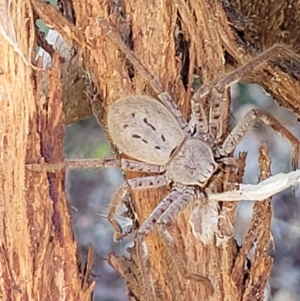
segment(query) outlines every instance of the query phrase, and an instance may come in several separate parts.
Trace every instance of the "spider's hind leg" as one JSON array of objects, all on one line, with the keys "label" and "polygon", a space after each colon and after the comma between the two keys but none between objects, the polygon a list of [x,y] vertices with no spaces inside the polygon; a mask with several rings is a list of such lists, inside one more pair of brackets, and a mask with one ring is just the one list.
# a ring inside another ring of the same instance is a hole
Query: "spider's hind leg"
[{"label": "spider's hind leg", "polygon": [[257,121],[258,119],[264,122],[265,124],[270,126],[287,140],[291,143],[294,149],[292,157],[292,165],[294,169],[298,168],[299,148],[299,141],[297,137],[293,134],[278,121],[272,115],[267,112],[261,110],[253,109],[248,112],[236,126],[227,137],[224,142],[219,151],[221,155],[226,156],[230,154],[242,140],[247,132],[248,132]]},{"label": "spider's hind leg", "polygon": [[[203,282],[208,287],[211,293],[213,290],[210,280],[203,276],[196,273],[189,272],[181,257],[178,252],[171,234],[172,224],[177,217],[178,213],[184,210],[194,199],[194,188],[184,187],[184,188],[175,186],[169,195],[168,194],[153,211],[144,223],[143,223],[138,231],[137,236],[138,245],[143,245],[148,234],[152,231],[153,228],[157,223],[160,236],[177,269],[184,278],[191,280]],[[140,258],[145,258],[146,254],[143,253],[139,254]]]}]

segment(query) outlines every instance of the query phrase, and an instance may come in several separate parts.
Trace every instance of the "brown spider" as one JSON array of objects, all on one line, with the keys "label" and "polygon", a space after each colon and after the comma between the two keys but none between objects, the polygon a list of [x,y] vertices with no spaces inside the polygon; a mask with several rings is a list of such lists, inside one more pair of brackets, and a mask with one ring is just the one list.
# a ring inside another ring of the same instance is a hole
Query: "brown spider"
[{"label": "brown spider", "polygon": [[[147,258],[145,239],[156,224],[162,239],[173,257],[178,257],[172,238],[168,230],[168,224],[174,220],[179,212],[186,208],[193,201],[204,197],[203,192],[218,168],[218,162],[225,162],[245,135],[251,128],[255,122],[259,119],[281,133],[294,147],[292,162],[294,167],[298,166],[299,143],[297,138],[279,123],[276,119],[266,112],[251,109],[226,138],[222,144],[220,139],[225,133],[224,125],[227,118],[228,104],[223,98],[225,89],[262,64],[277,54],[282,52],[294,57],[293,51],[281,45],[275,45],[262,53],[246,64],[230,73],[199,88],[192,97],[191,101],[193,117],[195,125],[191,126],[184,118],[169,94],[163,90],[161,85],[147,69],[141,64],[136,56],[122,41],[120,37],[110,26],[106,20],[98,21],[105,34],[109,36],[123,52],[136,69],[147,78],[159,101],[148,96],[132,96],[118,100],[109,107],[107,115],[107,127],[112,140],[119,150],[135,160],[123,159],[119,160],[92,160],[96,166],[121,166],[123,170],[129,170],[139,172],[153,173],[155,175],[130,179],[120,187],[111,203],[108,219],[116,231],[115,238],[119,239],[126,235],[119,224],[115,219],[115,215],[122,200],[128,193],[132,189],[158,187],[172,183],[171,192],[163,199],[137,231],[137,248],[144,276],[147,268],[142,259]],[[177,265],[180,272],[187,278],[205,282],[212,289],[210,281],[205,277],[189,272],[179,259]],[[205,114],[202,100],[211,92],[211,98],[208,119]],[[78,167],[78,162],[68,161],[61,166]]]},{"label": "brown spider", "polygon": [[[141,245],[154,226],[158,225],[161,236],[173,257],[178,255],[166,226],[175,219],[178,213],[187,207],[192,201],[204,197],[200,190],[205,188],[218,166],[217,161],[229,157],[238,144],[253,125],[259,119],[281,133],[294,147],[292,162],[294,167],[298,166],[299,143],[297,138],[277,121],[271,114],[258,110],[250,110],[220,145],[220,138],[225,134],[223,126],[227,117],[228,108],[229,104],[223,99],[225,89],[278,53],[287,53],[291,56],[295,56],[292,51],[281,45],[275,45],[260,54],[248,63],[221,78],[204,85],[195,92],[191,101],[195,125],[195,129],[191,128],[178,109],[168,92],[163,91],[162,86],[154,77],[139,61],[135,54],[127,48],[116,32],[112,30],[107,21],[101,19],[100,24],[105,33],[112,39],[138,71],[146,77],[161,102],[147,96],[133,96],[118,100],[110,106],[108,113],[108,131],[113,141],[119,150],[138,161],[122,159],[121,163],[124,170],[132,170],[140,172],[157,173],[157,175],[131,179],[121,186],[112,202],[108,218],[115,229],[117,239],[122,236],[122,229],[114,218],[121,199],[127,194],[129,189],[157,187],[173,183],[171,191],[154,210],[138,230],[137,238]],[[185,277],[208,282],[201,276],[189,273],[179,259],[176,265]],[[208,121],[204,111],[202,99],[211,92],[210,107]]]}]

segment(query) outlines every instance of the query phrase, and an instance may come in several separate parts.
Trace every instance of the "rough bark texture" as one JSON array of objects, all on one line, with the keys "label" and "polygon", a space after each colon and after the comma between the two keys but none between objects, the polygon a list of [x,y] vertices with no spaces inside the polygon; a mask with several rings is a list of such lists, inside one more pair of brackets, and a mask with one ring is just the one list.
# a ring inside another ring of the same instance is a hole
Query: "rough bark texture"
[{"label": "rough bark texture", "polygon": [[[228,3],[214,0],[141,1],[129,0],[118,6],[108,1],[74,1],[73,6],[76,17],[76,26],[70,23],[52,7],[38,0],[31,0],[32,8],[48,25],[60,32],[66,41],[77,43],[80,59],[89,72],[103,100],[103,104],[94,102],[96,113],[117,99],[132,94],[153,94],[148,84],[142,76],[136,73],[131,78],[132,70],[127,69],[125,56],[103,33],[97,22],[98,17],[107,19],[123,36],[143,63],[172,95],[187,118],[190,109],[190,90],[195,72],[199,74],[201,82],[205,83],[217,78],[228,70],[247,62],[257,53],[253,46],[242,40],[228,21],[241,28],[247,27],[247,21],[237,14]],[[1,104],[5,113],[2,119],[4,136],[2,144],[5,148],[2,167],[3,190],[5,195],[2,214],[4,247],[2,254],[9,258],[2,261],[3,269],[7,272],[2,288],[16,285],[23,292],[27,291],[27,279],[32,279],[34,270],[41,268],[41,277],[33,280],[34,284],[30,289],[30,295],[52,291],[60,293],[61,289],[56,282],[58,271],[63,272],[65,284],[61,284],[72,297],[80,294],[78,271],[76,267],[75,246],[72,240],[64,195],[60,180],[63,174],[47,175],[27,175],[26,183],[22,182],[24,175],[25,147],[29,120],[35,131],[41,129],[36,125],[34,111],[40,112],[38,124],[52,132],[52,140],[41,140],[42,152],[48,161],[61,161],[63,155],[55,150],[62,124],[58,117],[59,111],[57,83],[53,78],[49,102],[53,100],[54,106],[49,105],[47,113],[33,103],[34,95],[30,69],[22,65],[12,72],[9,68],[22,60],[7,43],[3,53],[11,54],[9,65],[3,61],[0,66],[5,66],[5,72],[11,72],[11,76],[4,89],[7,97]],[[263,292],[270,270],[272,261],[267,254],[269,227],[271,217],[268,200],[265,205],[257,206],[246,244],[241,250],[237,249],[228,227],[235,219],[235,203],[221,206],[220,213],[226,222],[220,222],[220,232],[224,235],[221,246],[214,244],[205,246],[193,236],[188,222],[191,208],[183,212],[174,223],[175,243],[189,270],[207,276],[212,282],[216,292],[211,297],[202,284],[187,280],[180,276],[155,230],[147,239],[152,277],[157,300],[263,300]],[[268,63],[257,72],[246,77],[259,83],[281,104],[297,111],[300,105],[298,101],[299,84],[293,76],[283,72],[277,65]],[[123,276],[127,284],[128,294],[131,300],[146,300],[144,277],[138,267],[134,247],[129,260],[110,254],[109,261]],[[167,189],[153,190],[133,193],[133,207],[141,224],[166,193]],[[244,271],[244,260],[254,239],[260,241],[249,271]],[[39,133],[31,132],[34,147],[28,143],[31,154],[27,161],[36,161],[40,154],[35,144]],[[29,38],[33,30],[31,26],[25,45],[19,46],[29,59],[33,43]],[[221,189],[227,189],[227,183],[240,181],[241,176],[228,175],[229,179],[221,178]],[[29,199],[25,199],[23,185],[31,192]],[[14,2],[14,9],[20,9],[27,4]],[[19,77],[23,80],[17,95],[15,85],[20,84]],[[261,173],[268,173],[268,165],[263,165]],[[24,24],[15,23],[16,28],[25,28]],[[9,274],[12,270],[20,273],[14,277]],[[18,21],[25,19],[25,10]],[[24,240],[28,251],[24,252]],[[287,71],[286,62],[281,64]],[[261,215],[260,226],[256,226]],[[262,158],[267,158],[262,150]],[[89,298],[87,289],[85,297]]]},{"label": "rough bark texture", "polygon": [[[217,26],[215,30],[220,32],[220,39],[225,49],[234,59],[225,56],[226,59],[225,64],[227,70],[240,65],[247,61],[259,51],[263,50],[277,43],[282,43],[291,47],[299,54],[299,43],[298,34],[300,26],[300,2],[291,0],[287,1],[253,1],[218,0],[224,10],[220,8],[224,17],[226,13],[230,25],[223,27],[224,22],[220,24],[216,16],[211,16],[211,23]],[[258,83],[264,87],[277,101],[281,105],[289,108],[293,110],[297,113],[299,107],[295,91],[299,90],[299,85],[293,81],[299,78],[299,72],[296,65],[286,62],[279,64],[281,68],[264,67],[264,71],[257,74],[252,74],[243,80]],[[90,116],[92,112],[90,107],[87,103],[81,79],[82,69],[77,55],[65,66],[71,78],[62,78],[64,112],[66,125]],[[119,29],[123,33],[123,37],[128,39],[129,30],[129,21],[124,23]],[[121,5],[119,2],[115,7],[116,12]],[[190,18],[189,22],[196,24],[197,23]],[[64,38],[71,37],[67,33]],[[286,87],[284,88],[282,83],[286,82]],[[227,24],[227,18],[222,20]],[[78,41],[79,36],[73,40]],[[209,53],[204,53],[205,58]],[[71,45],[72,40],[68,39]],[[82,101],[78,101],[81,97]],[[62,28],[62,31],[67,30]]]},{"label": "rough bark texture", "polygon": [[[83,276],[78,265],[77,252],[77,246],[73,237],[64,189],[63,173],[51,174],[41,173],[37,174],[25,170],[25,162],[34,162],[41,159],[41,152],[46,160],[63,160],[63,142],[64,124],[62,116],[61,89],[59,82],[59,61],[57,55],[55,65],[52,72],[46,74],[39,69],[32,69],[29,64],[34,54],[34,26],[31,6],[28,1],[13,1],[10,7],[6,7],[3,1],[1,8],[1,15],[0,44],[1,90],[0,103],[0,241],[0,295],[2,300],[90,300],[93,287]],[[42,79],[47,76],[48,89],[49,93],[47,99],[42,91]]]},{"label": "rough bark texture", "polygon": [[52,57],[55,49],[60,55],[61,64],[60,67],[60,80],[62,88],[63,111],[65,124],[68,125],[89,117],[93,114],[89,98],[86,93],[86,79],[85,70],[78,60],[79,56],[76,52],[76,46],[67,44],[58,32],[50,29],[46,38],[41,41],[38,39],[38,44],[42,47],[36,56],[43,56],[44,60],[44,66],[51,66],[52,62],[51,58]]},{"label": "rough bark texture", "polygon": [[245,40],[260,49],[266,49],[276,43],[283,43],[291,46],[298,54],[300,50],[300,44],[297,36],[300,29],[300,3],[297,1],[289,0],[285,0],[271,1],[273,0],[261,1],[235,0],[227,1],[232,3],[234,8],[238,9],[244,16],[249,18],[252,24],[249,24],[243,31]]}]

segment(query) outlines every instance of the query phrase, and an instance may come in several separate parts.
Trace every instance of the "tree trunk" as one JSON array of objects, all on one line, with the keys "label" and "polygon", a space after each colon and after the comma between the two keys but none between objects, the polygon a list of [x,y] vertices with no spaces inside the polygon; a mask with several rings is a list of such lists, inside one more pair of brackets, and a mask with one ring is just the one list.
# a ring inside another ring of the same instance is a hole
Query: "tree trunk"
[{"label": "tree trunk", "polygon": [[[63,138],[64,124],[62,116],[61,89],[59,82],[59,61],[57,55],[55,65],[52,71],[46,74],[38,68],[33,68],[30,63],[35,54],[34,25],[31,7],[29,1],[13,1],[8,8],[3,0],[1,5],[0,64],[1,73],[0,98],[0,201],[1,223],[0,232],[1,248],[0,253],[1,259],[0,268],[1,274],[0,289],[1,300],[90,300],[93,287],[79,269],[77,255],[77,247],[73,237],[64,188],[63,173],[51,174],[29,172],[25,167],[25,162],[34,162],[41,160],[41,154],[47,160],[63,160]],[[47,99],[42,92],[42,83],[47,77],[48,93]]]},{"label": "tree trunk", "polygon": [[[210,0],[146,1],[129,0],[117,5],[112,1],[74,1],[73,7],[76,18],[76,26],[69,22],[52,7],[38,0],[31,0],[32,8],[49,25],[60,33],[69,44],[77,43],[80,59],[89,72],[104,103],[94,98],[93,109],[99,121],[103,122],[103,111],[115,100],[133,94],[147,94],[155,96],[148,82],[139,74],[126,67],[126,57],[104,33],[99,25],[98,18],[105,18],[118,31],[140,60],[162,84],[163,88],[171,94],[187,119],[189,114],[191,90],[195,73],[199,74],[202,84],[217,78],[229,70],[245,63],[258,53],[240,38],[235,28],[230,25],[229,20],[235,27],[246,28],[248,20],[242,17],[225,1]],[[4,147],[2,169],[4,202],[3,207],[3,230],[4,244],[2,265],[7,274],[3,288],[10,286],[20,292],[27,292],[29,301],[34,294],[63,293],[75,300],[81,296],[80,300],[88,297],[92,287],[87,284],[81,285],[76,264],[76,246],[73,241],[62,183],[62,174],[34,174],[27,172],[26,183],[22,183],[25,170],[23,162],[37,162],[40,155],[38,147],[40,142],[42,154],[47,162],[58,162],[63,160],[61,150],[62,124],[59,101],[61,93],[57,80],[57,62],[49,80],[49,96],[45,111],[39,90],[41,83],[37,78],[38,85],[32,81],[31,69],[24,64],[19,55],[4,38],[6,48],[3,53],[10,53],[9,67],[6,60],[0,66],[5,66],[4,72],[11,72],[4,90],[5,97],[1,104],[5,113],[2,142]],[[231,226],[235,217],[235,203],[219,204],[219,237],[206,246],[193,235],[189,222],[193,207],[188,208],[179,216],[171,227],[177,249],[189,271],[203,275],[210,279],[214,288],[213,296],[200,282],[188,281],[179,274],[170,255],[162,243],[156,229],[147,240],[153,290],[157,300],[263,300],[265,288],[273,261],[267,254],[270,236],[271,209],[268,200],[255,206],[252,222],[243,247],[238,249],[232,235]],[[260,70],[247,76],[246,80],[258,82],[275,97],[279,104],[298,110],[299,83],[295,79],[293,74],[284,73],[280,67],[274,64],[266,63]],[[149,276],[141,273],[135,247],[130,250],[129,261],[110,252],[109,261],[120,273],[127,283],[128,295],[131,300],[153,300],[152,296],[146,295]],[[132,193],[132,206],[140,225],[167,193],[166,188]],[[231,182],[241,181],[244,156],[240,165],[241,173],[237,176],[226,171],[220,180],[220,189],[227,189]],[[262,147],[260,158],[262,177],[268,175],[269,169],[267,151]],[[30,61],[33,42],[28,34],[26,44],[18,46]],[[250,266],[246,269],[247,256],[255,239],[257,247]],[[22,16],[14,21],[14,28],[24,28],[20,20],[25,20],[25,8]],[[58,272],[63,273],[64,284],[58,283]],[[15,3],[11,10],[27,6]],[[28,155],[20,154],[27,144]],[[28,124],[33,128],[27,140]],[[28,192],[27,199],[22,188],[24,184]],[[18,68],[14,71],[10,68],[18,62]],[[26,286],[28,279],[33,282],[33,286]],[[9,80],[19,83],[18,89]],[[280,66],[287,70],[285,61]],[[20,78],[25,81],[20,86]],[[125,177],[135,177],[134,173]],[[21,73],[17,77],[13,72]],[[20,29],[19,35],[24,34]]]}]

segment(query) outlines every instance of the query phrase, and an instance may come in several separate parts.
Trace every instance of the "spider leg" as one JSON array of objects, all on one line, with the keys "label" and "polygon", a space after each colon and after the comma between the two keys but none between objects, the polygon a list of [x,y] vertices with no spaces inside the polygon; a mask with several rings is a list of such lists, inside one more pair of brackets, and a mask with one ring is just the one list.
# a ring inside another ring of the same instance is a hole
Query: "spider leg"
[{"label": "spider leg", "polygon": [[123,230],[120,224],[115,220],[115,216],[117,211],[119,207],[123,202],[123,200],[127,195],[129,191],[130,188],[126,182],[125,181],[118,189],[110,203],[109,209],[107,217],[108,220],[114,229],[115,230],[114,239],[116,241],[123,237]]},{"label": "spider leg", "polygon": [[209,133],[218,140],[222,137],[224,133],[226,133],[229,128],[229,119],[230,113],[229,115],[230,107],[230,89],[222,89],[218,87],[212,89],[210,105],[208,126],[209,128]]},{"label": "spider leg", "polygon": [[122,158],[121,161],[121,169],[124,171],[132,171],[150,173],[161,173],[165,171],[165,169],[163,166],[148,164],[143,162],[132,160]]},{"label": "spider leg", "polygon": [[77,169],[90,168],[97,168],[118,167],[125,171],[132,171],[152,173],[162,173],[165,169],[161,166],[148,164],[146,163],[133,160],[125,159],[120,159],[122,160],[111,158],[113,159],[67,159],[62,162],[58,163],[38,163],[26,164],[27,169],[35,171],[53,171],[60,170],[64,168],[73,168]]},{"label": "spider leg", "polygon": [[[152,230],[157,223],[158,228],[161,238],[178,269],[179,272],[187,279],[204,282],[209,288],[212,293],[213,290],[212,285],[209,279],[201,275],[194,273],[190,273],[187,269],[178,253],[171,234],[170,235],[169,228],[170,224],[175,220],[179,212],[186,208],[194,199],[194,188],[187,188],[183,189],[175,186],[173,191],[161,201],[161,203],[157,206],[146,220],[141,226],[137,233],[137,237],[138,245],[143,245],[146,238]],[[139,254],[140,258],[145,258],[146,254],[143,253]],[[142,249],[139,250],[142,252]]]},{"label": "spider leg", "polygon": [[120,36],[109,24],[106,19],[100,19],[99,24],[105,33],[119,48],[126,56],[127,58],[134,66],[149,82],[152,88],[158,95],[158,97],[161,101],[171,112],[174,115],[182,130],[187,134],[190,132],[189,126],[183,116],[181,112],[177,107],[169,93],[164,91],[161,84],[155,78],[146,67],[142,64],[134,53],[127,46],[122,40]]},{"label": "spider leg", "polygon": [[46,171],[50,172],[60,170],[66,168],[94,168],[99,167],[103,168],[110,167],[121,167],[121,164],[119,159],[77,159],[75,160],[67,159],[62,162],[58,163],[38,163],[26,164],[26,168],[35,171]]},{"label": "spider leg", "polygon": [[[227,88],[241,79],[246,75],[259,67],[263,64],[277,55],[281,55],[282,57],[293,58],[300,60],[299,56],[285,45],[275,44],[275,45],[264,51],[242,66],[228,73],[217,79],[205,84],[195,92],[192,98],[192,103],[194,107],[199,109],[194,109],[199,120],[204,119],[203,112],[203,103],[200,101],[211,92],[211,96],[209,117],[208,126],[203,129],[207,131],[218,140],[226,132],[229,127],[228,119],[230,106],[230,96]],[[199,132],[201,132],[201,128],[199,128]]]},{"label": "spider leg", "polygon": [[115,220],[115,216],[118,209],[123,200],[131,189],[140,188],[159,187],[167,185],[168,181],[164,175],[154,175],[156,176],[151,176],[138,178],[130,179],[122,185],[119,188],[111,201],[107,217],[108,220],[111,224],[115,231],[114,239],[117,241],[121,239],[124,235],[122,228],[119,223]]},{"label": "spider leg", "polygon": [[204,134],[209,133],[218,140],[226,131],[229,126],[228,124],[228,120],[230,105],[230,94],[228,90],[219,88],[220,89],[213,88],[211,94],[209,113],[208,121],[203,107],[203,103],[200,99],[196,99],[195,94],[192,98],[191,102],[193,115],[195,116],[196,128],[196,133]]},{"label": "spider leg", "polygon": [[269,113],[259,110],[250,110],[236,126],[227,137],[224,142],[219,151],[221,155],[226,156],[230,154],[234,150],[238,144],[255,123],[259,119],[265,123],[265,124],[270,126],[287,140],[291,143],[294,149],[292,157],[292,164],[294,169],[298,167],[299,147],[299,139],[295,136]]},{"label": "spider leg", "polygon": [[284,45],[280,44],[276,44],[262,52],[253,58],[248,62],[242,66],[224,75],[219,78],[209,82],[198,89],[194,94],[192,99],[198,101],[210,93],[214,87],[224,89],[235,83],[236,83],[240,80],[246,75],[259,67],[276,56],[276,55],[281,56],[287,58],[293,58],[299,61],[300,57],[291,49]]},{"label": "spider leg", "polygon": [[153,229],[156,224],[163,214],[170,206],[172,203],[177,201],[181,196],[181,194],[177,191],[173,190],[161,201],[139,228],[137,235],[138,240],[143,241],[144,241]]},{"label": "spider leg", "polygon": [[[119,188],[112,201],[110,205],[109,212],[107,218],[115,230],[115,240],[121,239],[124,235],[123,230],[118,222],[114,218],[119,206],[121,203],[124,197],[128,194],[129,190],[137,188],[158,187],[167,185],[169,180],[163,175],[156,175],[152,176],[130,179]],[[137,251],[137,255],[144,283],[145,289],[145,295],[147,296],[147,300],[151,301],[156,300],[156,297],[154,289],[154,285],[151,273],[148,257],[148,250],[145,241],[137,241],[136,244]],[[126,160],[127,163],[134,163],[134,167],[135,165],[140,163],[134,161]],[[144,166],[141,162],[140,167]],[[147,164],[144,165],[147,166]]]},{"label": "spider leg", "polygon": [[192,115],[193,115],[195,119],[196,133],[199,134],[206,134],[208,131],[208,123],[206,115],[204,110],[203,103],[199,101],[194,101],[196,100],[192,98],[191,101]]}]

